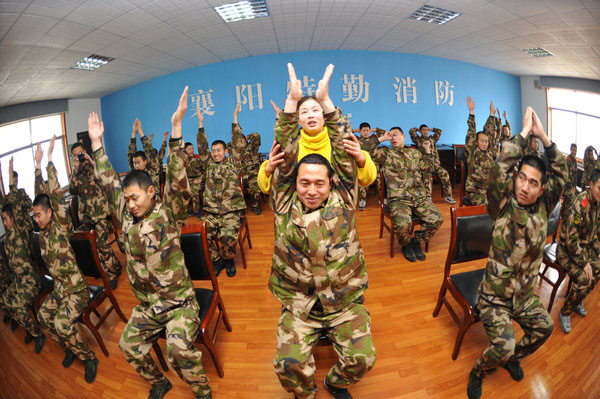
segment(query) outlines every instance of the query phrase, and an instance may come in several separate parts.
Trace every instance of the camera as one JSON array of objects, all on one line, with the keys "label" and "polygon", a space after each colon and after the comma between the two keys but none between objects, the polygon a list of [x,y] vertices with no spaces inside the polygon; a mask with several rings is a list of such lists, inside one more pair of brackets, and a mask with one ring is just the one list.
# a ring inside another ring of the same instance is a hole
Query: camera
[{"label": "camera", "polygon": [[83,153],[79,153],[77,156],[78,159],[80,163],[86,162],[85,161],[86,159]]}]

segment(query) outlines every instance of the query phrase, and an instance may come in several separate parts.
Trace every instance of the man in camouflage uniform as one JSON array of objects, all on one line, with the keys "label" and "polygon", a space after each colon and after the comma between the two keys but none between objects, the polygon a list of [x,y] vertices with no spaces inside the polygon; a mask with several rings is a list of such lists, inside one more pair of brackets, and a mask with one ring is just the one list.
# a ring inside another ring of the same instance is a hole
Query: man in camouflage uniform
[{"label": "man in camouflage uniform", "polygon": [[243,146],[240,157],[241,157],[242,172],[243,176],[243,184],[247,191],[250,198],[250,206],[256,215],[261,215],[260,200],[260,191],[257,180],[258,176],[258,171],[260,167],[261,161],[259,150],[261,142],[260,133],[254,132],[246,137],[243,137]]},{"label": "man in camouflage uniform", "polygon": [[205,176],[204,164],[202,162],[199,156],[194,154],[194,148],[192,142],[186,142],[184,146],[184,150],[188,156],[188,160],[186,166],[186,172],[190,187],[191,198],[190,205],[190,209],[192,213],[200,217],[201,191],[204,182]]},{"label": "man in camouflage uniform", "polygon": [[[133,124],[131,140],[128,149],[128,159],[131,170],[144,170],[149,173],[158,193],[160,189],[160,174],[162,166],[162,157],[159,161],[159,153],[153,148],[151,140],[143,133],[139,119],[136,119]],[[140,133],[141,140],[144,150],[145,151],[137,151],[136,134]]]},{"label": "man in camouflage uniform", "polygon": [[577,196],[563,221],[560,233],[560,239],[557,247],[556,256],[557,263],[563,267],[572,282],[572,288],[559,314],[560,325],[564,333],[569,333],[571,329],[570,314],[574,311],[583,318],[588,314],[582,302],[596,285],[600,277],[600,168],[592,171],[588,189]]},{"label": "man in camouflage uniform", "polygon": [[[512,137],[511,128],[510,124],[507,118],[507,113],[505,110],[503,114],[504,116],[505,123],[501,128],[501,133],[499,141],[499,144],[502,145],[505,141],[509,141]],[[501,122],[500,114],[499,113],[499,108],[498,110],[498,121]]]},{"label": "man in camouflage uniform", "polygon": [[542,159],[543,159],[543,155],[541,151],[539,149],[539,144],[537,138],[534,136],[530,136],[528,140],[528,145],[523,152],[523,156],[528,155],[533,155],[537,156]]},{"label": "man in camouflage uniform", "polygon": [[[370,124],[366,122],[362,122],[359,127],[358,131],[354,130],[359,133],[358,140],[362,149],[362,147],[372,135],[379,137],[384,134],[385,134],[385,130],[377,128],[371,129]],[[369,187],[364,187],[359,184],[359,197],[358,206],[360,211],[366,210],[366,206],[367,192]],[[375,182],[373,184],[378,190],[380,182],[379,181],[379,173],[377,173],[377,177]]]},{"label": "man in camouflage uniform", "polygon": [[28,207],[31,201],[23,201],[19,199],[19,195],[16,187],[14,175],[12,175],[12,157],[9,164],[9,176],[13,176],[10,182],[10,192],[2,206],[2,218],[6,232],[4,240],[4,246],[10,270],[15,274],[11,284],[0,293],[0,305],[7,310],[13,319],[27,331],[25,342],[27,344],[35,339],[35,353],[40,353],[45,343],[45,337],[41,331],[37,322],[30,312],[31,307],[40,288],[39,274],[34,270],[29,247],[30,236],[25,218],[30,219],[29,214],[22,207]]},{"label": "man in camouflage uniform", "polygon": [[47,170],[48,180],[47,184],[43,181],[41,173],[41,162],[43,153],[39,143],[35,153],[35,187],[36,197],[33,202],[34,219],[40,228],[39,240],[42,259],[48,267],[49,272],[54,281],[54,289],[46,298],[38,313],[38,320],[48,331],[51,337],[66,349],[63,367],[70,367],[76,357],[85,363],[85,381],[91,383],[95,380],[98,363],[96,356],[82,339],[77,327],[77,321],[85,309],[89,301],[89,293],[88,286],[76,262],[69,240],[72,225],[66,207],[63,192],[57,178],[56,169],[51,160],[55,138],[49,144]]},{"label": "man in camouflage uniform", "polygon": [[487,199],[486,193],[488,185],[488,175],[496,157],[493,145],[490,141],[490,137],[495,137],[494,129],[496,118],[492,115],[490,115],[484,127],[484,130],[476,133],[476,127],[474,111],[475,105],[471,98],[467,96],[467,103],[469,110],[469,116],[467,121],[468,127],[467,135],[465,141],[465,153],[468,165],[468,171],[465,186],[465,197],[462,202],[466,205],[481,205],[486,203]]},{"label": "man in camouflage uniform", "polygon": [[[478,291],[479,297],[477,305],[482,323],[490,340],[490,345],[476,362],[470,374],[467,392],[470,399],[479,399],[481,395],[482,378],[498,367],[506,368],[514,380],[519,381],[525,376],[519,362],[539,348],[551,334],[554,322],[534,292],[546,238],[548,217],[559,200],[568,174],[565,157],[558,151],[556,145],[548,139],[538,118],[532,108],[528,106],[523,121],[523,130],[511,140],[504,143],[501,153],[490,171],[489,178],[487,211],[494,222],[488,262]],[[546,176],[546,168],[542,160],[534,156],[522,156],[530,131],[544,143],[550,164],[550,175]],[[513,319],[524,329],[524,336],[516,344],[513,326]]]},{"label": "man in camouflage uniform", "polygon": [[74,168],[70,178],[69,192],[78,197],[78,213],[81,224],[80,230],[96,230],[97,249],[100,261],[107,275],[112,289],[116,289],[118,280],[121,273],[121,266],[109,243],[110,223],[109,219],[112,213],[107,198],[94,174],[93,161],[85,151],[81,144],[77,143],[72,146],[71,151]]},{"label": "man in camouflage uniform", "polygon": [[[432,237],[442,224],[442,216],[431,200],[427,198],[427,188],[422,177],[423,173],[433,173],[435,168],[433,155],[431,153],[431,142],[427,140],[423,141],[424,153],[422,154],[418,149],[404,147],[405,136],[401,128],[394,127],[380,137],[372,137],[362,146],[368,150],[375,163],[380,164],[385,178],[387,203],[393,222],[393,227],[406,259],[412,262],[426,259],[421,247],[428,239]],[[423,220],[424,224],[421,229],[417,231],[411,240],[412,221],[413,217]],[[392,147],[378,147],[380,142],[391,140]]]},{"label": "man in camouflage uniform", "polygon": [[[325,388],[337,398],[352,398],[346,389],[361,380],[375,363],[375,351],[370,330],[370,316],[363,304],[363,296],[368,284],[367,270],[356,227],[357,177],[357,164],[345,150],[343,137],[353,134],[350,124],[338,109],[335,114],[327,123],[332,147],[332,167],[321,154],[310,154],[298,161],[298,112],[282,112],[275,128],[275,137],[284,152],[284,161],[274,172],[271,196],[275,217],[276,237],[269,288],[283,306],[278,325],[277,353],[274,363],[276,373],[284,389],[299,399],[312,399],[316,397],[315,366],[312,350],[321,335],[326,335],[338,354],[338,361],[330,370],[324,382]],[[326,187],[328,192],[321,195],[318,203],[312,202],[314,187],[321,192]],[[313,188],[308,190],[300,189],[308,183]],[[319,177],[314,179],[315,173],[312,168],[317,167]]]},{"label": "man in camouflage uniform", "polygon": [[197,399],[208,399],[212,397],[210,386],[202,362],[202,354],[194,345],[200,326],[199,309],[192,282],[184,262],[184,255],[181,248],[179,223],[186,219],[190,193],[185,165],[187,154],[180,148],[182,144],[182,122],[187,106],[187,86],[179,101],[179,105],[172,117],[172,134],[169,144],[169,158],[163,202],[156,200],[155,191],[148,174],[143,171],[132,171],[121,183],[102,147],[103,125],[96,114],[89,114],[88,127],[96,163],[95,172],[110,200],[117,217],[121,221],[127,256],[127,272],[133,293],[140,303],[133,308],[132,314],[123,332],[119,344],[128,362],[152,386],[149,398],[160,399],[173,387],[160,371],[149,352],[153,343],[163,331],[166,337],[167,357],[180,378],[189,384]]},{"label": "man in camouflage uniform", "polygon": [[[241,106],[237,103],[232,126],[232,146],[229,156],[225,157],[226,151],[224,141],[218,140],[212,143],[212,152],[209,152],[208,143],[203,125],[203,116],[202,112],[197,112],[199,128],[197,138],[199,154],[206,171],[203,195],[203,219],[206,224],[211,256],[217,275],[224,267],[229,277],[235,276],[236,270],[233,259],[235,255],[235,248],[238,238],[238,231],[245,213],[246,206],[239,180],[239,175],[241,171],[240,156],[243,146],[243,139],[237,116]],[[220,248],[216,245],[215,240],[219,240]]]},{"label": "man in camouflage uniform", "polygon": [[578,194],[577,187],[577,181],[578,165],[576,157],[577,151],[577,145],[573,142],[570,147],[570,153],[567,159],[568,168],[569,172],[569,178],[566,184],[563,194],[563,202],[561,210],[561,217],[564,217],[566,211],[570,209],[572,204],[574,203],[575,199]]},{"label": "man in camouflage uniform", "polygon": [[585,148],[584,157],[584,172],[582,180],[582,185],[584,189],[586,188],[589,183],[592,171],[596,168],[600,168],[600,157],[597,159],[595,158],[594,153],[598,154],[593,146],[589,146]]},{"label": "man in camouflage uniform", "polygon": [[[14,170],[12,174],[14,181],[15,190],[13,200],[22,205],[19,207],[23,214],[21,220],[24,224],[29,236],[34,229],[33,221],[30,214],[32,203],[31,199],[27,193],[23,188],[18,188],[18,173]],[[0,185],[4,188],[0,170]],[[0,190],[0,197],[2,197],[2,190]],[[0,206],[2,205],[2,199],[0,198]],[[30,244],[30,239],[26,241]]]},{"label": "man in camouflage uniform", "polygon": [[[427,197],[431,200],[432,190],[432,183],[433,175],[435,175],[441,180],[443,194],[445,201],[452,205],[456,203],[452,196],[452,189],[448,172],[441,166],[438,152],[435,146],[442,133],[442,130],[438,128],[432,128],[433,135],[429,137],[429,129],[427,125],[423,124],[417,129],[416,127],[409,130],[409,134],[413,142],[417,147],[421,153],[425,155],[425,152],[423,143],[427,141],[430,142],[430,146],[434,161],[434,167],[432,171],[423,171],[422,175],[427,192]],[[416,132],[420,130],[421,136]]]}]

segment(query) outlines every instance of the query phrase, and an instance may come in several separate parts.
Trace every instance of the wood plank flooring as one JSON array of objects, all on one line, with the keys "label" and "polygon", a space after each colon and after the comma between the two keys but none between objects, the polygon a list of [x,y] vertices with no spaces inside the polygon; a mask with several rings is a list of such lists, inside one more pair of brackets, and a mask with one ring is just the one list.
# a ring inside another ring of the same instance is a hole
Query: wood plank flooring
[{"label": "wood plank flooring", "polygon": [[[389,257],[389,234],[378,240],[379,209],[376,196],[369,197],[367,210],[359,213],[358,227],[368,266],[370,286],[366,294],[366,304],[372,316],[372,331],[377,351],[377,365],[359,384],[350,389],[354,398],[371,399],[465,398],[468,374],[474,362],[487,345],[487,337],[480,323],[475,325],[467,333],[457,361],[450,358],[458,328],[444,307],[436,319],[432,315],[440,285],[450,236],[449,205],[442,201],[436,184],[433,197],[444,218],[444,224],[431,241],[426,261],[411,263],[404,259],[399,248],[394,258]],[[233,328],[231,333],[221,327],[217,348],[225,373],[225,378],[219,378],[210,357],[205,353],[204,362],[215,399],[291,399],[292,395],[282,389],[273,371],[272,360],[275,353],[277,321],[281,308],[267,288],[273,244],[273,214],[266,209],[259,217],[250,212],[249,219],[253,249],[246,248],[249,269],[243,271],[239,254],[236,258],[237,276],[229,278],[223,273],[218,279]],[[108,358],[104,357],[91,333],[81,325],[82,336],[99,358],[98,377],[92,385],[83,380],[83,364],[77,360],[69,370],[62,367],[63,350],[49,338],[42,353],[34,355],[33,344],[26,346],[23,342],[25,331],[20,328],[13,333],[7,325],[0,323],[0,398],[25,399],[102,398],[106,399],[147,398],[149,387],[125,360],[117,344],[125,325],[113,312],[100,330],[110,353]],[[539,399],[600,398],[600,347],[597,340],[600,327],[600,290],[596,289],[585,302],[589,315],[583,319],[572,315],[573,332],[566,336],[558,326],[557,313],[565,298],[566,284],[562,284],[552,313],[556,328],[545,345],[522,363],[526,377],[520,382],[514,382],[503,368],[484,380],[482,398]],[[336,359],[332,347],[317,347],[315,351],[319,389],[318,399],[331,397],[322,387],[322,380]],[[136,302],[124,274],[120,279],[116,297],[128,317]],[[165,396],[170,399],[195,397],[171,368],[166,375],[175,387]],[[546,304],[549,298],[548,284],[540,287],[540,297]],[[523,334],[517,325],[518,338]]]}]

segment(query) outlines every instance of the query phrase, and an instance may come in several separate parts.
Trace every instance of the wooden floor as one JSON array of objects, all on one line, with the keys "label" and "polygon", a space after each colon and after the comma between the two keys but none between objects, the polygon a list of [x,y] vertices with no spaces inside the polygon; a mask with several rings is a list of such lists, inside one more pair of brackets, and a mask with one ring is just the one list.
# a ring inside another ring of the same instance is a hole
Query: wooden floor
[{"label": "wooden floor", "polygon": [[[442,201],[436,185],[434,199],[443,215],[445,223],[431,241],[427,261],[412,263],[406,261],[399,250],[393,259],[389,257],[389,236],[378,239],[379,208],[375,196],[369,198],[367,210],[359,213],[358,227],[368,266],[370,286],[366,294],[366,304],[372,316],[372,331],[377,351],[377,361],[373,370],[358,384],[350,389],[354,398],[369,399],[408,398],[465,398],[468,374],[474,362],[487,345],[487,338],[481,324],[474,325],[468,332],[457,361],[450,359],[457,328],[445,307],[435,320],[432,315],[441,281],[450,234],[449,205]],[[282,308],[267,289],[274,237],[272,212],[266,210],[261,216],[249,215],[253,249],[247,250],[248,270],[242,270],[239,254],[236,258],[238,275],[230,279],[224,273],[219,277],[221,290],[233,328],[233,333],[221,328],[217,346],[226,377],[220,379],[208,354],[203,359],[213,392],[213,398],[281,399],[293,397],[282,389],[273,371],[272,360],[275,354],[277,320]],[[0,323],[0,397],[13,399],[62,398],[147,398],[149,387],[125,360],[117,344],[125,324],[113,313],[100,330],[111,356],[104,357],[92,335],[81,325],[82,334],[99,359],[98,377],[92,385],[83,380],[83,364],[77,360],[69,370],[60,366],[64,352],[49,338],[42,354],[33,354],[33,343],[25,347],[23,328],[12,332],[8,325]],[[562,284],[552,314],[555,321],[554,333],[543,347],[523,362],[525,379],[515,383],[503,368],[484,380],[483,398],[538,399],[600,398],[600,347],[597,340],[600,327],[600,290],[596,289],[585,302],[589,313],[586,318],[572,317],[573,331],[567,336],[558,327],[557,313],[563,303],[566,286]],[[332,347],[317,347],[315,352],[320,399],[332,397],[322,388],[322,380],[336,359]],[[115,296],[128,317],[136,301],[123,274]],[[172,369],[166,375],[175,386],[166,398],[193,398],[191,391]],[[548,285],[543,284],[539,292],[546,304],[549,297]],[[523,334],[517,326],[518,337]]]}]

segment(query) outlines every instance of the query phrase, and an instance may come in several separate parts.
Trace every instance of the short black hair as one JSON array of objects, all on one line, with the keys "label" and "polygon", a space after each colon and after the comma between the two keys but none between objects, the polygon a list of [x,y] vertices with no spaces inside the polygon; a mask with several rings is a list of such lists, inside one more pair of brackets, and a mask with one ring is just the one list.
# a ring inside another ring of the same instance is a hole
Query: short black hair
[{"label": "short black hair", "polygon": [[576,143],[572,143],[570,146],[570,148],[574,148],[573,147],[577,148],[577,144]]},{"label": "short black hair", "polygon": [[404,135],[404,133],[402,129],[400,128],[402,127],[396,126],[393,127],[388,130],[391,131],[395,129],[398,130]]},{"label": "short black hair", "polygon": [[502,128],[506,128],[505,127],[510,129],[510,127],[509,126],[505,124],[505,125],[502,126]]},{"label": "short black hair", "polygon": [[147,160],[147,157],[145,152],[143,151],[136,151],[133,156],[132,158],[140,157],[141,158],[144,160]]},{"label": "short black hair", "polygon": [[11,203],[10,202],[6,202],[2,207],[1,212],[4,213],[8,214],[10,217],[10,218],[14,220],[13,212],[13,208]]},{"label": "short black hair", "polygon": [[222,140],[216,140],[212,142],[211,147],[211,148],[215,146],[216,145],[222,145],[224,149],[227,149],[227,144]]},{"label": "short black hair", "polygon": [[523,165],[528,165],[540,171],[542,175],[542,184],[545,184],[547,179],[546,174],[546,167],[544,162],[541,158],[536,155],[532,154],[528,154],[521,158],[518,167],[518,171],[521,171]]},{"label": "short black hair", "polygon": [[185,142],[184,147],[185,148],[187,148],[188,146],[192,146],[194,145],[190,142]]},{"label": "short black hair", "polygon": [[300,99],[297,104],[297,111],[298,111],[301,105],[305,102],[312,99],[313,100],[317,102],[322,107],[321,103],[320,102],[316,97],[312,95],[307,95],[309,96],[305,96]]},{"label": "short black hair", "polygon": [[590,177],[590,183],[592,184],[596,184],[600,178],[600,168],[596,168],[592,170]]},{"label": "short black hair", "polygon": [[333,177],[334,171],[329,161],[325,157],[320,154],[315,153],[311,153],[302,158],[296,165],[293,172],[293,179],[294,183],[297,179],[299,169],[302,164],[311,164],[322,165],[326,166],[327,170],[328,177],[331,179]]},{"label": "short black hair", "polygon": [[424,127],[429,127],[425,124],[421,124],[419,128],[419,130],[423,128]]},{"label": "short black hair", "polygon": [[33,202],[33,207],[38,206],[42,207],[43,210],[46,210],[51,209],[51,204],[50,199],[48,195],[44,193],[41,193],[36,196]]},{"label": "short black hair", "polygon": [[133,170],[127,174],[122,183],[123,189],[135,185],[139,186],[141,189],[146,190],[153,185],[152,179],[149,173],[143,170]]},{"label": "short black hair", "polygon": [[366,122],[362,122],[359,126],[359,129],[361,129],[365,127],[369,128],[369,129],[371,128],[370,124]]},{"label": "short black hair", "polygon": [[83,150],[83,145],[81,143],[77,142],[75,143],[71,146],[71,152],[75,149],[79,147],[81,147]]},{"label": "short black hair", "polygon": [[13,170],[13,176],[14,178],[18,178],[18,173],[17,172]]},{"label": "short black hair", "polygon": [[489,137],[487,133],[484,131],[480,131],[476,133],[476,140],[478,140],[480,135],[483,134]]}]

